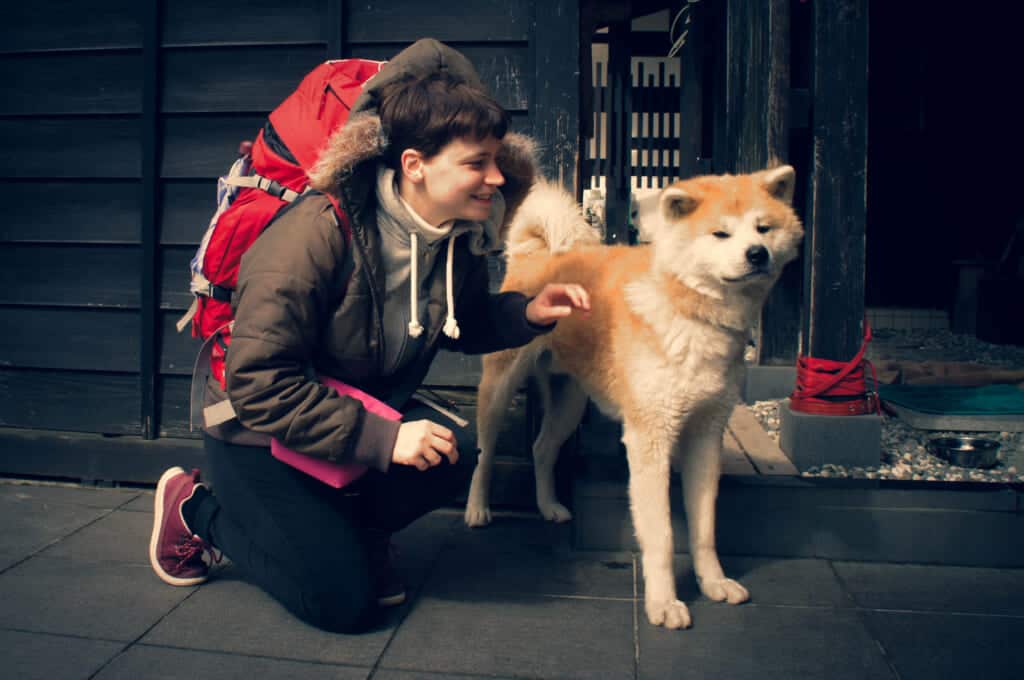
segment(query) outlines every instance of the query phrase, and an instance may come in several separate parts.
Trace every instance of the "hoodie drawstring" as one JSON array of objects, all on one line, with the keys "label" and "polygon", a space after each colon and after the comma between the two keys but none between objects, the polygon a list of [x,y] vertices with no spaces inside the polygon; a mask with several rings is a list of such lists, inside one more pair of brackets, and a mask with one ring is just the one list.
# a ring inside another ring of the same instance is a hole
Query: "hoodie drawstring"
[{"label": "hoodie drawstring", "polygon": [[[418,289],[420,284],[418,273],[418,234],[414,231],[410,231],[410,320],[408,327],[409,337],[416,338],[422,334],[423,328],[419,321]],[[446,274],[446,292],[447,316],[443,329],[445,335],[454,340],[459,338],[460,330],[455,315],[453,283],[454,237],[449,237],[447,251]]]},{"label": "hoodie drawstring", "polygon": [[415,338],[419,337],[423,333],[423,328],[418,319],[418,289],[420,284],[418,274],[418,239],[416,231],[410,231],[410,321],[408,325],[408,332],[410,337]]},{"label": "hoodie drawstring", "polygon": [[445,335],[454,340],[459,339],[460,330],[455,317],[453,285],[453,261],[455,236],[450,236],[448,240],[446,271],[446,299],[448,312],[445,324],[443,328]]}]

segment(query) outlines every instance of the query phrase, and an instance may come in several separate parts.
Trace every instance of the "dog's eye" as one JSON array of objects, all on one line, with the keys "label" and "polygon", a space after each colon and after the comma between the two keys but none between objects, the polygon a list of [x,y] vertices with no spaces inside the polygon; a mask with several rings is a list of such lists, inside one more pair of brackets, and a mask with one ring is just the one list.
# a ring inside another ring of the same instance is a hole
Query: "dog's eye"
[{"label": "dog's eye", "polygon": [[767,233],[771,230],[771,226],[761,224],[763,225],[757,225],[756,229],[758,233],[763,234]]},{"label": "dog's eye", "polygon": [[730,233],[721,230],[713,232],[713,236],[719,239],[726,239],[730,237]]}]

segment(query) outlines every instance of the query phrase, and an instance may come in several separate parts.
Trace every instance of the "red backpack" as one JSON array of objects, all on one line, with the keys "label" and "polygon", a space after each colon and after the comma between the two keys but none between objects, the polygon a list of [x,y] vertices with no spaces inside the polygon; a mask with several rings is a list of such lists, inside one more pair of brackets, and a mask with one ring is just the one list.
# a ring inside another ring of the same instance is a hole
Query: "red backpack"
[{"label": "red backpack", "polygon": [[[255,142],[243,142],[239,150],[240,157],[225,176],[218,179],[218,207],[191,263],[191,292],[196,296],[189,310],[177,323],[179,332],[191,321],[192,335],[206,340],[217,333],[220,337],[211,349],[210,372],[225,388],[224,363],[232,319],[231,295],[236,286],[241,257],[280,210],[308,190],[307,172],[316,161],[330,135],[347,121],[351,108],[361,93],[363,83],[378,73],[384,62],[356,59],[327,61],[309,73],[294,92],[269,114],[268,122],[258,134]],[[339,224],[348,231],[347,217],[339,211]]]}]

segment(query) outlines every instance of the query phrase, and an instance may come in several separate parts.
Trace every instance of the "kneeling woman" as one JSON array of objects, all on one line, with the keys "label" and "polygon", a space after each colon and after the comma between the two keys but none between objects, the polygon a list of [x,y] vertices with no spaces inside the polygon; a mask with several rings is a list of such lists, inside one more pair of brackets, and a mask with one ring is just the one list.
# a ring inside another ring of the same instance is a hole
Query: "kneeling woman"
[{"label": "kneeling woman", "polygon": [[[243,257],[235,300],[235,323],[226,362],[227,394],[238,420],[206,430],[203,438],[214,490],[200,482],[198,471],[167,470],[158,484],[150,558],[160,579],[177,586],[205,582],[209,568],[204,553],[224,552],[244,578],[266,591],[301,619],[323,629],[348,633],[366,628],[378,606],[401,603],[406,595],[388,560],[390,535],[424,514],[452,500],[470,479],[477,447],[455,423],[411,399],[439,348],[478,354],[518,346],[549,330],[557,319],[589,305],[585,290],[573,284],[548,286],[532,300],[513,292],[489,294],[486,255],[500,247],[500,233],[533,182],[534,163],[529,142],[507,131],[508,115],[483,89],[471,65],[462,55],[433,40],[422,40],[398,55],[369,83],[347,124],[333,135],[310,177],[314,189],[280,214]],[[339,490],[271,457],[270,438],[293,451],[336,462],[361,464],[368,472]],[[316,379],[328,375],[401,411],[397,421]],[[209,381],[208,401],[225,398],[217,383]],[[338,220],[330,196],[349,219]]]}]

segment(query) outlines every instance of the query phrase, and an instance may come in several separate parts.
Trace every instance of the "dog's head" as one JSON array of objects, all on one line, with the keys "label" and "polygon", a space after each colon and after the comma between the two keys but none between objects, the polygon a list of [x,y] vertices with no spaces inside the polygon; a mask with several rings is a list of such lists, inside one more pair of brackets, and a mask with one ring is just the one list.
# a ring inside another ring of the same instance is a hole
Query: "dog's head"
[{"label": "dog's head", "polygon": [[796,175],[791,166],[783,166],[747,175],[704,176],[674,183],[659,193],[655,220],[648,219],[645,228],[654,246],[656,265],[661,271],[673,274],[690,287],[715,297],[738,293],[757,297],[766,293],[777,279],[783,267],[797,256],[804,230],[791,205]]}]

